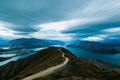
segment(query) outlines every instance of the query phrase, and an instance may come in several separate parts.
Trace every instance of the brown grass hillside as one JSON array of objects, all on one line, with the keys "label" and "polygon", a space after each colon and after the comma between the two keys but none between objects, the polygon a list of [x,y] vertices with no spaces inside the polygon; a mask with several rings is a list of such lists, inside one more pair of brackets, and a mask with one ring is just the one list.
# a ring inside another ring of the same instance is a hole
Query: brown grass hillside
[{"label": "brown grass hillside", "polygon": [[[66,57],[69,58],[69,61],[62,69],[58,70],[54,73],[45,77],[39,78],[34,80],[120,80],[120,73],[114,70],[117,68],[120,69],[119,67],[113,66],[111,65],[109,68],[108,64],[104,63],[100,62],[102,63],[96,63],[96,62],[85,59],[80,59],[75,56],[69,51],[63,48],[61,48],[61,51],[64,52]],[[11,62],[1,67],[0,68],[0,80],[20,80],[25,77],[29,76],[35,73],[39,72],[48,68],[52,66],[58,65],[59,64],[63,62],[64,62],[64,58],[60,56],[63,54],[58,50],[60,48],[58,47],[49,47],[49,48],[39,51],[35,54],[23,59],[17,60],[19,61]],[[99,64],[101,65],[102,64],[102,66],[100,66],[98,67]],[[103,66],[105,67],[107,68],[103,68]]]}]

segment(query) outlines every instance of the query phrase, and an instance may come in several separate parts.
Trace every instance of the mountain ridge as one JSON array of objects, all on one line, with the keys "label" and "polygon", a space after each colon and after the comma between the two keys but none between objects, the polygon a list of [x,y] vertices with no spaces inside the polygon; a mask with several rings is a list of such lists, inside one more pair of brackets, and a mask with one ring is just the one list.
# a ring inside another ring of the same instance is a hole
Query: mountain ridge
[{"label": "mountain ridge", "polygon": [[92,52],[104,54],[115,54],[120,53],[116,50],[117,49],[107,44],[98,42],[88,41],[82,41],[82,42],[75,44],[70,44],[66,46],[70,47],[74,47],[86,50]]},{"label": "mountain ridge", "polygon": [[[80,59],[75,56],[68,50],[64,48],[61,48],[61,51],[65,53],[65,55],[69,60],[69,62],[62,68],[56,71],[56,72],[44,77],[41,77],[34,80],[107,80],[120,80],[120,75],[116,70],[116,68],[120,69],[120,68],[112,66],[112,70],[110,66],[110,70],[108,65],[107,67],[105,64],[102,64],[108,68],[109,69],[101,68],[101,65],[100,68],[92,63],[91,61]],[[0,74],[0,79],[3,80],[19,80],[31,75],[35,74],[36,73],[44,70],[53,66],[59,65],[65,61],[65,59],[61,57],[61,53],[58,49],[61,47],[51,47],[47,48],[37,52],[37,53],[30,56],[26,58],[20,59],[21,60],[11,62],[5,65],[0,67],[0,72],[3,72],[1,73]]]},{"label": "mountain ridge", "polygon": [[35,48],[44,47],[52,45],[64,45],[64,42],[57,40],[50,40],[44,39],[30,38],[19,38],[17,39],[11,40],[1,45],[2,46],[8,46],[12,48]]},{"label": "mountain ridge", "polygon": [[61,48],[58,48],[58,50],[62,53],[62,57],[66,60],[64,62],[55,66],[48,68],[47,69],[34,74],[27,77],[21,80],[32,80],[40,77],[44,77],[55,72],[66,65],[68,62],[69,60],[66,56],[65,58],[65,53],[61,51]]}]

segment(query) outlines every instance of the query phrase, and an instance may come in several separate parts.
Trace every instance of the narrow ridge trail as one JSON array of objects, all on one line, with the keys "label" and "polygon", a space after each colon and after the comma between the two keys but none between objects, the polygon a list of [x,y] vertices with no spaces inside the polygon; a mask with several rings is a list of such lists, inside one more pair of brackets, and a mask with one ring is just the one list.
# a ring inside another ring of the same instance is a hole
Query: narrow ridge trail
[{"label": "narrow ridge trail", "polygon": [[69,59],[70,58],[65,57],[65,53],[61,51],[61,48],[57,49],[62,53],[62,57],[65,58],[65,61],[62,63],[58,65],[51,67],[39,72],[24,78],[21,80],[32,80],[37,78],[46,76],[53,73],[57,70],[58,70],[63,67],[68,63]]}]

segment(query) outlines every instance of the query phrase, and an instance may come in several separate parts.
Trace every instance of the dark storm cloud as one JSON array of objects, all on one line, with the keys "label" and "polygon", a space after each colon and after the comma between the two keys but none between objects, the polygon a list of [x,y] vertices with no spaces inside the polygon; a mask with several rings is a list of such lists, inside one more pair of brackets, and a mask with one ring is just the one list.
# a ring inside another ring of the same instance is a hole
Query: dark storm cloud
[{"label": "dark storm cloud", "polygon": [[[72,28],[71,28],[67,30],[63,31],[63,33],[90,33],[88,34],[92,33],[91,34],[99,33],[100,30],[101,32],[101,30],[115,27],[120,27],[120,21],[116,21],[118,22],[106,22],[94,23],[85,25],[79,26]],[[81,30],[81,27],[85,27],[83,28]]]},{"label": "dark storm cloud", "polygon": [[[112,28],[116,28],[119,27],[120,29],[120,21],[111,22],[107,21],[106,22],[94,23],[80,26],[74,27],[76,28],[71,28],[64,31],[62,32],[65,34],[72,33],[70,34],[74,34],[76,35],[72,36],[75,40],[75,38],[81,39],[80,38],[95,37],[97,37],[95,36],[100,37],[97,35],[104,35],[114,38],[119,38],[120,33],[119,29],[117,32],[112,33],[110,32],[108,33],[102,30],[111,29],[112,31]],[[85,27],[83,28],[81,30],[81,27]],[[108,39],[107,37],[106,39]]]},{"label": "dark storm cloud", "polygon": [[39,31],[39,30],[33,27],[26,26],[22,26],[16,25],[18,26],[11,26],[7,27],[8,29],[18,32],[25,32],[30,33],[34,32]]},{"label": "dark storm cloud", "polygon": [[12,34],[19,35],[28,35],[30,33],[28,32],[16,32]]},{"label": "dark storm cloud", "polygon": [[68,4],[68,0],[58,0],[60,1],[52,0],[33,0],[35,1],[31,0],[10,0],[12,1],[6,0],[1,0],[0,3],[0,13],[1,13],[0,15],[1,19],[6,21],[18,24],[22,24],[26,25],[29,24],[33,24],[40,23],[46,21],[54,21],[64,19],[65,16],[73,10],[75,9],[73,8],[77,8],[81,6],[83,1],[85,0],[82,0],[82,1],[78,3],[76,3],[80,0],[73,0],[69,1],[69,2]]}]

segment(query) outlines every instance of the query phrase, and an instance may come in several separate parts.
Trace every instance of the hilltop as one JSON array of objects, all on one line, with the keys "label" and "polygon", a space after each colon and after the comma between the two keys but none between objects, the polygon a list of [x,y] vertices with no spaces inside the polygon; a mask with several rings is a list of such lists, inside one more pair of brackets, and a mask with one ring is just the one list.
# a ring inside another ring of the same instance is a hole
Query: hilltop
[{"label": "hilltop", "polygon": [[[64,56],[70,60],[64,65],[64,66],[57,70],[53,73],[45,76],[46,77],[41,77],[34,80],[120,80],[120,74],[119,72],[120,68],[115,66],[110,65],[100,62],[96,62],[85,59],[80,59],[75,56],[69,51],[64,48],[58,47],[50,47],[48,48],[47,48],[37,52],[37,53],[30,56],[26,58],[20,59],[21,60],[11,62],[1,67],[0,68],[0,79],[3,80],[10,80],[8,79],[15,80],[19,80],[24,78],[35,74],[41,71],[43,71],[51,67],[53,67],[61,64],[65,62],[65,58],[63,57],[62,56],[64,52],[65,54]],[[104,65],[104,67],[102,66],[99,65]]]}]

